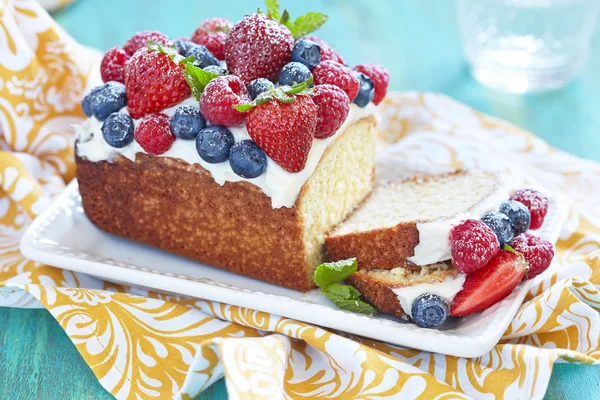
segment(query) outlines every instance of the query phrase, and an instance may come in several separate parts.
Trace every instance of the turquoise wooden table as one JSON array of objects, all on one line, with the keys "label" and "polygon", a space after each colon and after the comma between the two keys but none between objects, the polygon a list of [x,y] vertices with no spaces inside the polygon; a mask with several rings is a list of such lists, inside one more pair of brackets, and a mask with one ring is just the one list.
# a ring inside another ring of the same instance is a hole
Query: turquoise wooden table
[{"label": "turquoise wooden table", "polygon": [[[392,72],[391,88],[397,90],[425,90],[445,93],[479,110],[512,122],[540,136],[554,146],[582,157],[600,161],[600,73],[600,34],[596,35],[592,55],[580,79],[561,91],[546,94],[522,96],[498,93],[481,86],[470,76],[461,53],[454,15],[454,2],[446,0],[430,0],[426,2],[356,0],[352,1],[332,0],[280,0],[295,16],[310,9],[328,13],[330,20],[318,33],[342,53],[350,64],[368,61],[385,64]],[[24,310],[0,309],[0,399],[110,399],[57,323],[45,310]],[[175,2],[167,0],[80,0],[53,15],[80,43],[105,50],[116,44],[121,44],[135,31],[145,29],[159,29],[172,37],[189,36],[203,19],[213,16],[220,16],[236,21],[244,14],[253,12],[259,4],[250,1],[234,0],[211,1],[181,0]],[[559,364],[555,366],[546,399],[600,399],[600,368]],[[202,394],[201,399],[226,399],[225,385],[222,380]]]}]

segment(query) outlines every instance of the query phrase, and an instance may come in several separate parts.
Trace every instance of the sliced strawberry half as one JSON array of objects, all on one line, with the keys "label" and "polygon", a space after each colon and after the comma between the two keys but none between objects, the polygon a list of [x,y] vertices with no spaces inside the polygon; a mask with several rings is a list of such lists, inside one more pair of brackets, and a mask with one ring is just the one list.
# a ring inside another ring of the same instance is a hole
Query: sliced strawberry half
[{"label": "sliced strawberry half", "polygon": [[463,316],[484,310],[508,296],[512,291],[523,279],[528,268],[528,264],[520,253],[504,250],[500,250],[498,254],[485,266],[469,274],[464,283],[462,290],[455,296],[450,312],[452,316]]}]

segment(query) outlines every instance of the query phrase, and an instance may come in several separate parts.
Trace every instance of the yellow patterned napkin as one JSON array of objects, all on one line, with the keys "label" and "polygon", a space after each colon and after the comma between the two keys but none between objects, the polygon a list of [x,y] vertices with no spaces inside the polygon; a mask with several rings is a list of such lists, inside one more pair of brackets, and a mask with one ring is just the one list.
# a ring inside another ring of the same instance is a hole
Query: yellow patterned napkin
[{"label": "yellow patterned napkin", "polygon": [[442,95],[417,93],[393,93],[380,109],[386,144],[381,148],[380,165],[394,161],[397,171],[442,171],[460,166],[500,170],[513,175],[523,171],[523,179],[567,196],[571,210],[559,243],[553,272],[536,278],[531,292],[499,344],[485,357],[464,359],[397,347],[340,333],[274,315],[208,301],[178,297],[108,283],[89,276],[33,263],[19,254],[19,239],[29,224],[63,188],[74,172],[72,152],[73,132],[69,126],[82,120],[78,99],[96,82],[97,58],[69,38],[33,0],[0,1],[0,125],[0,307],[44,307],[56,318],[103,386],[118,399],[141,398],[191,398],[224,375],[230,398],[248,399],[309,398],[458,398],[543,398],[554,362],[600,363],[600,291],[600,235],[600,166],[555,150],[532,135],[506,123],[478,113]]}]

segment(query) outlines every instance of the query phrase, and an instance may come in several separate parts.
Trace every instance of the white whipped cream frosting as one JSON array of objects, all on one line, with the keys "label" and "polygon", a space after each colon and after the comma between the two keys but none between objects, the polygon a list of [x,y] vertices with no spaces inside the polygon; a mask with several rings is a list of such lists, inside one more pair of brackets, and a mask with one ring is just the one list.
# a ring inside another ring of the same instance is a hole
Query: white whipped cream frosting
[{"label": "white whipped cream frosting", "polygon": [[467,275],[461,273],[455,276],[447,276],[442,282],[430,283],[423,283],[410,286],[394,288],[393,291],[395,293],[404,312],[412,317],[411,312],[413,304],[416,298],[423,294],[428,293],[435,294],[445,299],[450,304],[458,292],[462,289],[466,276]]},{"label": "white whipped cream frosting", "polygon": [[[159,157],[166,157],[177,158],[192,164],[198,164],[210,172],[216,183],[223,185],[227,182],[234,182],[245,181],[253,184],[261,189],[271,200],[273,208],[293,207],[304,184],[313,173],[325,151],[349,125],[367,116],[375,116],[375,106],[371,103],[362,109],[351,103],[349,115],[335,135],[325,139],[314,139],[305,167],[302,171],[295,173],[288,172],[267,156],[267,167],[264,174],[254,179],[246,179],[234,173],[230,166],[228,161],[216,164],[210,164],[201,159],[197,152],[194,140],[176,139],[171,148]],[[103,123],[92,116],[76,128],[78,143],[76,149],[77,155],[92,162],[109,161],[115,156],[119,154],[133,161],[138,153],[146,153],[135,140],[130,144],[122,148],[113,148],[104,141],[101,130]],[[243,140],[251,139],[244,125],[236,127],[228,127],[235,139],[236,143]],[[189,104],[198,104],[195,98],[191,97],[176,105],[161,112],[171,117],[179,106]],[[133,121],[136,128],[142,120],[138,119]],[[128,113],[126,107],[119,112]]]},{"label": "white whipped cream frosting", "polygon": [[493,211],[498,211],[499,206],[504,202],[508,200],[514,186],[505,180],[503,180],[501,186],[492,194],[466,212],[457,214],[450,218],[440,219],[424,222],[417,223],[417,228],[419,232],[419,243],[414,249],[414,256],[408,258],[409,261],[417,265],[427,265],[451,259],[451,251],[449,239],[451,228],[463,221],[469,219],[474,219],[478,220],[487,213]]}]

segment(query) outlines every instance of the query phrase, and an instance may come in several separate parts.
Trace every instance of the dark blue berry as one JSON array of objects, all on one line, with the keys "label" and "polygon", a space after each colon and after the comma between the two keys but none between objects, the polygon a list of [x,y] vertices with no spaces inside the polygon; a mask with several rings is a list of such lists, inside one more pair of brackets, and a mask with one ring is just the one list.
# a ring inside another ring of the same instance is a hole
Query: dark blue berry
[{"label": "dark blue berry", "polygon": [[204,68],[211,65],[219,65],[219,61],[205,46],[194,43],[187,43],[187,48],[184,57],[194,56],[194,60],[193,64],[200,68]]},{"label": "dark blue berry", "polygon": [[508,216],[500,212],[492,212],[487,214],[482,217],[481,221],[491,228],[497,237],[501,248],[506,244],[510,243],[514,236],[514,228],[513,224]]},{"label": "dark blue berry", "polygon": [[512,221],[514,228],[514,236],[516,236],[527,231],[529,229],[531,221],[531,215],[529,209],[523,204],[517,201],[511,200],[505,202],[501,204],[499,211],[507,216]]},{"label": "dark blue berry", "polygon": [[204,71],[213,73],[217,75],[222,76],[227,75],[228,72],[226,68],[216,65],[210,65],[202,69],[204,70]]},{"label": "dark blue berry", "polygon": [[191,42],[191,41],[181,38],[180,39],[176,39],[173,43],[176,49],[179,54],[185,57],[188,52],[188,48],[189,44],[194,42]]},{"label": "dark blue berry", "polygon": [[291,86],[296,83],[300,83],[306,81],[310,77],[311,73],[307,66],[299,62],[291,62],[285,65],[284,65],[279,75],[279,84],[283,86],[284,85]]},{"label": "dark blue berry", "polygon": [[320,46],[308,40],[300,39],[295,44],[292,51],[292,61],[299,62],[305,65],[311,70],[316,67],[319,63],[321,59],[320,50]]},{"label": "dark blue berry", "polygon": [[264,152],[251,140],[244,140],[232,146],[229,156],[229,162],[231,167],[236,174],[244,178],[250,179],[255,178],[261,175],[265,172],[267,165],[267,158]]},{"label": "dark blue berry", "polygon": [[230,151],[235,141],[233,134],[226,127],[214,125],[201,130],[196,139],[196,148],[201,158],[205,161],[212,164],[224,162],[228,159]]},{"label": "dark blue berry", "polygon": [[92,115],[102,122],[111,114],[118,111],[127,105],[127,101],[125,87],[122,83],[110,81],[92,90],[84,99],[82,103],[82,107],[87,116],[91,116]]},{"label": "dark blue berry", "polygon": [[171,130],[176,137],[189,140],[197,138],[199,132],[206,127],[206,121],[203,115],[201,114],[197,105],[185,105],[176,109],[171,119],[170,124]]},{"label": "dark blue berry", "polygon": [[102,132],[104,140],[112,147],[119,148],[125,147],[134,140],[134,124],[132,119],[129,115],[122,113],[112,113],[107,117],[102,126]]},{"label": "dark blue berry", "polygon": [[425,293],[416,298],[413,303],[411,311],[411,315],[414,322],[419,326],[425,328],[437,328],[445,322],[449,315],[449,310],[447,302],[438,295],[430,293]]},{"label": "dark blue berry", "polygon": [[360,80],[359,92],[353,102],[360,107],[364,107],[368,105],[372,100],[374,96],[374,84],[372,80],[368,76],[363,73],[355,72],[355,76]]},{"label": "dark blue berry", "polygon": [[249,85],[248,84],[248,89],[249,95],[252,100],[256,99],[257,96],[266,91],[271,87],[275,86],[271,81],[265,78],[258,78],[258,79],[251,81]]}]

